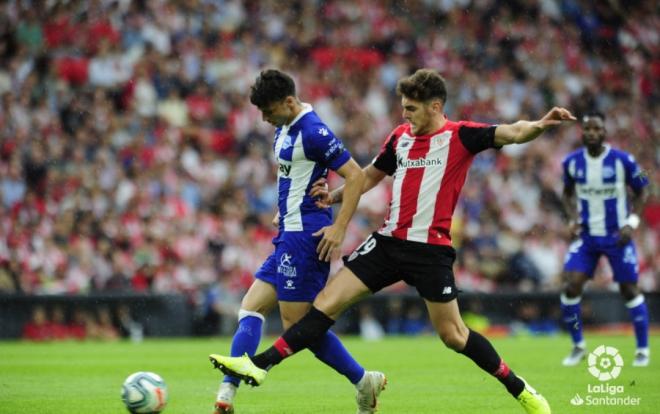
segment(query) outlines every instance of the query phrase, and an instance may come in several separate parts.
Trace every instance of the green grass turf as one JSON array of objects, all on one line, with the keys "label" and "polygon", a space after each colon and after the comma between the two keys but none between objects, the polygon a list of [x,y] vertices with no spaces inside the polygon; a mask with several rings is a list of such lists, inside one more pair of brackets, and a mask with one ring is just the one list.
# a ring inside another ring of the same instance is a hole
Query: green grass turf
[{"label": "green grass turf", "polygon": [[[228,351],[228,339],[175,340],[156,340],[135,344],[129,342],[109,343],[60,343],[38,344],[15,342],[0,342],[0,413],[98,413],[125,413],[120,397],[120,387],[126,376],[135,371],[153,371],[163,376],[169,387],[170,401],[165,413],[211,413],[219,376],[207,360],[208,353]],[[520,413],[524,412],[497,381],[485,374],[466,358],[447,349],[434,337],[391,338],[378,342],[364,342],[356,338],[343,338],[347,346],[367,368],[383,370],[387,375],[389,384],[380,401],[380,413]],[[587,385],[600,383],[588,373],[585,364],[572,368],[561,367],[560,361],[570,347],[568,337],[532,338],[528,337],[496,339],[492,342],[512,368],[523,376],[549,399],[555,413],[660,413],[660,337],[651,338],[654,360],[649,368],[633,368],[629,366],[634,348],[634,339],[628,336],[605,336],[587,335],[591,351],[600,343],[617,347],[624,357],[625,365],[620,376],[609,384],[625,386],[625,395],[642,398],[638,407],[606,406],[572,406],[568,401],[576,394],[586,398]],[[308,351],[287,360],[271,371],[265,384],[258,388],[242,387],[236,401],[237,414],[260,413],[354,413],[353,387],[347,381],[313,358]],[[272,341],[269,337],[262,344],[262,349]]]}]

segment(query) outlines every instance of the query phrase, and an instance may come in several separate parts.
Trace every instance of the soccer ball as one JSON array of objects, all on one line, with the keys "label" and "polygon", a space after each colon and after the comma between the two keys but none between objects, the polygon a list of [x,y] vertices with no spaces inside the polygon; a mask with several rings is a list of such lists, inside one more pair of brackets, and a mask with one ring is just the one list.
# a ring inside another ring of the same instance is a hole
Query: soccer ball
[{"label": "soccer ball", "polygon": [[168,394],[167,393],[167,387],[163,379],[157,374],[150,372],[137,372],[130,375],[124,382],[122,388],[122,399],[129,412],[135,414],[155,414],[163,411],[167,403]]}]

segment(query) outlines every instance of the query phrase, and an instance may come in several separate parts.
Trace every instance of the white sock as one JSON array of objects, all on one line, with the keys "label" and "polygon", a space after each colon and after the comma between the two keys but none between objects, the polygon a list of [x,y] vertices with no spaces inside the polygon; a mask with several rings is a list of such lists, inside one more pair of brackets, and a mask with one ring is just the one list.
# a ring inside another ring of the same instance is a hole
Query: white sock
[{"label": "white sock", "polygon": [[228,382],[222,382],[219,389],[217,396],[217,400],[232,401],[237,391],[237,387],[233,384]]},{"label": "white sock", "polygon": [[367,380],[367,372],[366,369],[362,377],[355,385],[357,389],[359,389],[363,388]]}]

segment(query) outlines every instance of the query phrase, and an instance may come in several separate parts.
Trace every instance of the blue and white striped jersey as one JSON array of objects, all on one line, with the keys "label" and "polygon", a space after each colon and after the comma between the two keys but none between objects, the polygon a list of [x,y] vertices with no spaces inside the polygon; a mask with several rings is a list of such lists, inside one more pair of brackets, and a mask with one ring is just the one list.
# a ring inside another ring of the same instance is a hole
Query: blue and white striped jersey
[{"label": "blue and white striped jersey", "polygon": [[575,185],[578,204],[579,219],[585,234],[592,236],[612,236],[616,234],[624,222],[629,213],[629,206],[626,185],[637,191],[647,185],[648,181],[632,155],[605,145],[606,149],[597,157],[590,156],[585,147],[568,155],[563,162],[563,177],[565,186]]},{"label": "blue and white striped jersey", "polygon": [[316,206],[312,197],[308,194],[313,183],[321,177],[327,177],[328,169],[337,170],[347,162],[351,156],[342,143],[321,120],[309,104],[303,104],[303,109],[291,123],[277,129],[273,147],[275,156],[279,165],[278,174],[278,183],[279,195],[278,204],[280,216],[280,231],[315,231],[332,223],[332,209],[321,209]]}]

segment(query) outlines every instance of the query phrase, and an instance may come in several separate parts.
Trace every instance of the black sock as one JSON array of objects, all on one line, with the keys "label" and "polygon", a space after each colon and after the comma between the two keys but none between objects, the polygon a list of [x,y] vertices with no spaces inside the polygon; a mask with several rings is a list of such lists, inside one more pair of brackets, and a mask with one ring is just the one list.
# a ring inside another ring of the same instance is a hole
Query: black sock
[{"label": "black sock", "polygon": [[299,321],[293,325],[279,338],[275,342],[272,346],[262,353],[261,353],[250,358],[257,367],[264,369],[269,369],[280,362],[285,358],[292,355],[301,350],[307,348],[322,339],[323,335],[328,331],[335,321],[313,306],[308,313]]},{"label": "black sock", "polygon": [[524,382],[514,374],[514,373],[500,357],[490,342],[484,337],[471,329],[464,349],[460,352],[472,360],[482,369],[495,377],[506,387],[507,391],[515,397],[519,396],[524,388]]}]

